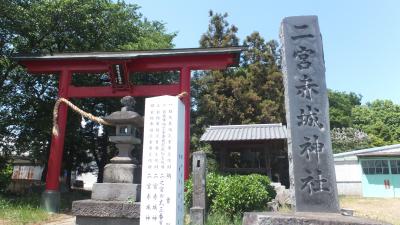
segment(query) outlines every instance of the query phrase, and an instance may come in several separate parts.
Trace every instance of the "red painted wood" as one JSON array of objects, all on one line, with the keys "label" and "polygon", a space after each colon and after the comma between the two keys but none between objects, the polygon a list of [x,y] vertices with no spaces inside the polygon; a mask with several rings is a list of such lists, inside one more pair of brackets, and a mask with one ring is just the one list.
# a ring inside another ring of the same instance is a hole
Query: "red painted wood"
[{"label": "red painted wood", "polygon": [[189,167],[190,161],[190,113],[191,109],[190,94],[190,80],[191,72],[189,68],[188,67],[184,67],[181,71],[180,81],[181,87],[181,91],[183,92],[187,92],[187,96],[184,97],[183,100],[185,107],[185,127],[184,154],[184,178],[186,181],[189,177],[190,173]]},{"label": "red painted wood", "polygon": [[134,85],[131,90],[124,90],[118,91],[114,90],[111,86],[97,87],[82,87],[70,86],[68,90],[68,97],[73,98],[77,98],[100,97],[123,97],[128,95],[131,96],[142,96],[140,97],[148,96],[171,95],[176,95],[180,93],[180,84],[175,84],[173,85]]},{"label": "red painted wood", "polygon": [[[57,121],[59,129],[59,136],[52,136],[50,151],[50,154],[48,162],[48,167],[46,181],[46,190],[52,190],[59,191],[59,179],[60,173],[63,154],[63,150],[67,117],[68,108],[65,104],[61,104],[58,111],[58,121]],[[64,70],[60,73],[59,86],[59,97],[67,98],[68,87],[71,80],[71,72]]]},{"label": "red painted wood", "polygon": [[70,71],[77,72],[88,72],[92,73],[101,72],[105,72],[109,70],[109,64],[103,61],[87,60],[42,60],[38,61],[24,61],[20,63],[25,66],[30,73],[53,73],[58,72],[66,68]]}]

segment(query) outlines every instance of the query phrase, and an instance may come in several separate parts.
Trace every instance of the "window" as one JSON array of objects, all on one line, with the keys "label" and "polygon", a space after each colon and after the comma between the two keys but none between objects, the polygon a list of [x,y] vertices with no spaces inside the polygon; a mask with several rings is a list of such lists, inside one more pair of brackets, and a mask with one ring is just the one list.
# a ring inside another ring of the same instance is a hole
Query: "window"
[{"label": "window", "polygon": [[400,174],[400,160],[390,160],[391,169],[391,173],[394,174]]},{"label": "window", "polygon": [[389,174],[388,160],[364,160],[362,162],[361,160],[362,169],[364,174]]}]

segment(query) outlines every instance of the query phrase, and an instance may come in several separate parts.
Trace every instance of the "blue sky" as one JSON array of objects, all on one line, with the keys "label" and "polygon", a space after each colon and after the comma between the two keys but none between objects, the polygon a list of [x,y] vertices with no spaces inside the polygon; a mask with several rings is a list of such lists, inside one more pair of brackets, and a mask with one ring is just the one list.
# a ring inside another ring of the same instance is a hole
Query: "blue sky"
[{"label": "blue sky", "polygon": [[215,12],[223,13],[227,12],[229,16],[228,21],[239,28],[238,36],[243,39],[254,31],[258,31],[267,40],[273,39],[278,40],[280,22],[285,17],[303,15],[318,15],[320,27],[323,38],[326,66],[327,86],[332,89],[347,92],[351,91],[363,95],[363,103],[377,99],[389,99],[400,104],[400,6],[400,1],[394,0],[333,0],[329,1],[321,0],[277,0],[273,1],[267,0],[203,0],[199,1],[187,0],[140,0],[128,2],[141,6],[140,12],[150,20],[158,20],[164,22],[169,32],[179,32],[174,42],[176,48],[197,47],[201,35],[206,31],[209,21],[208,12],[211,8]]}]

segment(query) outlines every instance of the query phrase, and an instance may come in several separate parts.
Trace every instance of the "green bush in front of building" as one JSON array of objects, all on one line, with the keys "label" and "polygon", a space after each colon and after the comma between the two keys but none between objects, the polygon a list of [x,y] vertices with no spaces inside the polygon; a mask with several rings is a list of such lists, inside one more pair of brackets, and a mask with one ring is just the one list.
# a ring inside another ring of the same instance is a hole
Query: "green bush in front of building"
[{"label": "green bush in front of building", "polygon": [[11,177],[12,175],[13,169],[11,165],[12,164],[6,163],[0,166],[0,192],[5,192],[7,189],[11,181]]},{"label": "green bush in front of building", "polygon": [[[275,197],[276,193],[274,189],[270,184],[271,183],[268,177],[259,174],[243,175],[231,175],[225,176],[214,173],[208,173],[207,176],[206,186],[207,194],[207,208],[213,213],[222,213],[232,218],[235,216],[240,215],[247,211],[265,210],[268,202],[272,200]],[[192,206],[192,197],[193,185],[190,178],[185,185],[186,190],[185,197],[185,204],[188,209]]]}]

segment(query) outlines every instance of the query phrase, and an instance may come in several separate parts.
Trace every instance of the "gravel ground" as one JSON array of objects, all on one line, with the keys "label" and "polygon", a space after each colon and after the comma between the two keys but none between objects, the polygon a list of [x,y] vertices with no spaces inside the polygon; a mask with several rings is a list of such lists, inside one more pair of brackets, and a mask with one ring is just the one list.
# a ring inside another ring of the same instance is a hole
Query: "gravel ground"
[{"label": "gravel ground", "polygon": [[400,198],[366,198],[360,197],[340,196],[340,204],[341,208],[346,208],[355,210],[355,216],[368,218],[386,222],[391,223],[395,225],[400,225]]}]

